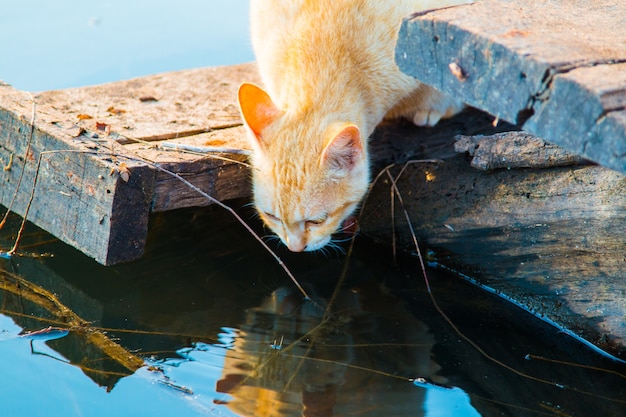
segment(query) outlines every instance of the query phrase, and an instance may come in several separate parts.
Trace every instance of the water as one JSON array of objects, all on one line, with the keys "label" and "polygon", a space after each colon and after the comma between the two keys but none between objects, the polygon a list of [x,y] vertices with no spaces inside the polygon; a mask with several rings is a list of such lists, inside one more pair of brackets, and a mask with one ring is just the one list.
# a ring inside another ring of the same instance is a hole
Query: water
[{"label": "water", "polygon": [[178,0],[173,8],[172,2],[163,0],[150,1],[144,0],[123,1],[119,0],[86,1],[82,0],[60,0],[52,2],[44,0],[3,0],[0,13],[0,79],[21,90],[40,91],[96,84],[161,72],[206,66],[234,64],[253,60],[247,28],[247,0],[232,0],[220,2],[197,0]]},{"label": "water", "polygon": [[[293,255],[277,249],[316,303],[307,302],[266,252],[228,214],[216,208],[177,211],[153,216],[146,257],[133,263],[105,268],[31,225],[27,230],[20,256],[3,259],[0,298],[0,387],[3,415],[56,416],[92,415],[263,416],[322,416],[339,415],[390,416],[554,416],[623,415],[626,370],[493,295],[484,292],[455,277],[428,271],[437,302],[463,334],[480,347],[489,358],[456,333],[431,303],[414,258],[400,259],[400,265],[394,268],[389,250],[359,239],[350,260],[342,255]],[[2,230],[2,249],[11,243],[20,220],[16,217]],[[33,301],[45,289],[61,304]],[[70,330],[66,336],[59,329],[28,337],[23,333],[51,327]],[[95,332],[116,343],[117,351],[93,336]],[[338,288],[337,284],[347,261],[349,266],[346,280]],[[14,282],[20,282],[20,290],[9,290]],[[243,210],[244,218],[251,218],[250,210]],[[140,359],[139,369],[129,357]],[[553,363],[536,357],[569,363]],[[71,308],[69,316],[60,305]]]},{"label": "water", "polygon": [[[462,334],[457,333],[432,303],[414,258],[401,259],[395,267],[388,249],[359,238],[353,255],[290,254],[277,247],[277,251],[315,301],[307,303],[274,260],[226,212],[214,207],[152,215],[146,256],[133,263],[105,268],[29,224],[17,255],[0,257],[0,416],[51,416],[334,416],[622,416],[626,405],[626,370],[522,311],[456,277],[429,270],[434,298]],[[0,77],[18,88],[33,91],[91,84],[183,68],[251,61],[246,24],[246,1],[215,2],[178,1],[175,9],[164,2],[5,2],[0,17]],[[0,232],[0,252],[11,248],[20,220],[14,216]],[[241,213],[258,228],[249,208]],[[340,280],[345,265],[349,266],[345,280]],[[246,201],[231,202],[240,208]]]}]

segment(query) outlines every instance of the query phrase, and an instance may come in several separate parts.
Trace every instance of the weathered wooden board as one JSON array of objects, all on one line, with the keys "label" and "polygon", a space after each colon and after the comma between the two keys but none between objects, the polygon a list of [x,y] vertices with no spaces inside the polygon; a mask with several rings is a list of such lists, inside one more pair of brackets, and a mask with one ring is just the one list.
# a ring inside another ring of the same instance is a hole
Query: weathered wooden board
[{"label": "weathered wooden board", "polygon": [[0,88],[0,158],[4,167],[1,173],[0,202],[22,216],[30,206],[28,218],[69,244],[82,250],[102,263],[107,264],[135,258],[142,254],[155,174],[146,169],[145,165],[128,162],[128,167],[134,175],[127,182],[120,179],[119,164],[108,152],[96,153],[91,145],[74,137],[74,130],[61,127],[55,123],[61,115],[51,108],[35,108],[35,127],[32,126],[33,104],[32,96],[5,86]]},{"label": "weathered wooden board", "polygon": [[37,94],[37,100],[40,107],[50,106],[60,112],[73,122],[88,130],[96,130],[96,122],[106,124],[110,127],[110,134],[120,142],[126,142],[123,138],[138,139],[146,141],[172,139],[242,125],[235,94],[240,83],[244,80],[257,81],[258,77],[255,64],[224,67],[215,67],[180,71],[160,74],[94,86],[44,92]]},{"label": "weathered wooden board", "polygon": [[626,173],[626,2],[614,0],[566,0],[521,2],[514,0],[481,0],[472,4],[435,11],[420,13],[404,22],[399,37],[395,59],[403,71],[471,105],[489,112],[547,140],[608,167]]},{"label": "weathered wooden board", "polygon": [[[130,143],[124,146],[126,152],[135,153],[169,171],[180,174],[184,179],[219,201],[224,201],[250,195],[249,174],[246,155],[228,153],[205,156],[169,149],[159,148],[141,143]],[[181,184],[180,180],[162,171],[156,171],[154,198],[152,202],[152,212],[166,211],[178,208],[189,207],[205,206],[211,203],[207,198],[189,187]],[[248,150],[244,126],[237,126],[191,136],[180,139],[168,140],[167,143],[199,147],[223,147],[234,150]],[[216,159],[215,156],[227,159]]]},{"label": "weathered wooden board", "polygon": [[[23,216],[29,206],[29,220],[105,265],[136,259],[143,254],[150,212],[170,210],[183,207],[207,205],[211,202],[174,177],[156,168],[156,164],[179,175],[213,197],[222,200],[249,195],[249,184],[244,154],[225,155],[228,160],[163,148],[159,144],[165,141],[176,144],[240,150],[245,149],[244,134],[236,105],[236,89],[242,80],[258,81],[256,65],[198,69],[158,75],[97,86],[31,94],[18,91],[7,85],[0,86],[0,159],[5,169],[1,173],[0,203]],[[38,181],[32,193],[35,177]]]},{"label": "weathered wooden board", "polygon": [[[122,152],[157,164],[164,169],[180,174],[183,178],[218,200],[224,200],[249,195],[248,172],[245,165],[246,157],[238,154],[229,154],[228,150],[248,150],[236,99],[236,92],[242,81],[260,82],[255,63],[234,66],[197,69],[161,74],[96,86],[40,93],[41,104],[59,109],[76,124],[88,132],[97,131],[98,126],[105,125],[107,141],[125,146],[115,148]],[[181,184],[179,180],[161,171],[157,170],[151,211],[164,211],[185,207],[209,205],[210,201],[190,188]],[[222,148],[230,161],[182,151],[169,150],[158,145],[164,142],[188,146]]]}]

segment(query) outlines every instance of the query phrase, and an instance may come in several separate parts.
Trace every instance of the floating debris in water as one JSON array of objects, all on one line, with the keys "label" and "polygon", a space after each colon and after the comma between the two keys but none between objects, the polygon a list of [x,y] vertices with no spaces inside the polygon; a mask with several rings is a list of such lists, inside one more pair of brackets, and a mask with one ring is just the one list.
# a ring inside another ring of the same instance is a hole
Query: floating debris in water
[{"label": "floating debris in water", "polygon": [[277,350],[281,350],[283,345],[284,338],[284,334],[283,337],[282,335],[280,341],[278,344],[276,340],[274,340],[274,343],[270,345],[271,348]]},{"label": "floating debris in water", "polygon": [[413,384],[419,387],[424,388],[430,389],[433,388],[445,390],[453,390],[456,388],[454,387],[450,387],[440,384],[436,383],[429,379],[421,377],[419,377],[412,380]]},{"label": "floating debris in water", "polygon": [[166,379],[159,379],[158,382],[164,385],[169,388],[171,388],[175,390],[189,395],[193,395],[193,390],[187,387],[180,385],[178,385]]}]

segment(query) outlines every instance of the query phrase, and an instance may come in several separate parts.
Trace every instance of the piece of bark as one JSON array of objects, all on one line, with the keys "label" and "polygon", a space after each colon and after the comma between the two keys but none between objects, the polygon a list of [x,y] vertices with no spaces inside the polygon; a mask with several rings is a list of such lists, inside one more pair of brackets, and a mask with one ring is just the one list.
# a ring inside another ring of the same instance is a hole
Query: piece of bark
[{"label": "piece of bark", "polygon": [[531,168],[546,168],[581,164],[585,163],[585,159],[577,155],[567,151],[558,146],[549,143],[533,135],[515,130],[514,132],[506,132],[488,136],[472,136],[458,135],[455,145],[455,151],[461,153],[467,152],[472,157],[471,166],[477,169],[486,171],[498,169]]}]

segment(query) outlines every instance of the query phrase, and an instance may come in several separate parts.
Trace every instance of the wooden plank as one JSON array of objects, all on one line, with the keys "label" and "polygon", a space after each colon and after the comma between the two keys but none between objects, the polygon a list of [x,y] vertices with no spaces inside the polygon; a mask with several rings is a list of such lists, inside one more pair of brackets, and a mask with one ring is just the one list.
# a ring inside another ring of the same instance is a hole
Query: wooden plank
[{"label": "wooden plank", "polygon": [[[248,149],[236,99],[238,86],[244,81],[261,83],[255,63],[232,66],[204,68],[180,71],[127,80],[96,86],[41,93],[41,104],[60,109],[67,118],[88,132],[98,132],[96,124],[106,125],[107,133],[104,137],[124,146],[115,148],[120,152],[153,162],[180,175],[191,183],[218,200],[223,200],[250,195],[248,175],[244,162],[246,158],[241,155],[226,155],[231,162],[209,156],[169,150],[157,145],[163,141],[184,145],[241,150]],[[167,173],[157,171],[151,211],[165,211],[179,208],[207,205],[211,202]],[[148,141],[153,144],[139,143],[132,140]],[[84,114],[93,117],[84,120]]]},{"label": "wooden plank", "polygon": [[[214,67],[171,72],[94,86],[44,92],[38,94],[38,105],[52,107],[63,113],[70,120],[87,130],[96,131],[96,122],[108,125],[113,137],[124,143],[124,138],[144,140],[164,140],[183,137],[239,125],[242,124],[236,100],[236,92],[240,83],[245,80],[258,83],[258,76],[255,64],[245,64],[226,67]],[[79,118],[78,115],[90,116],[90,119]]]},{"label": "wooden plank", "polygon": [[[6,85],[0,86],[0,158],[7,169],[0,172],[0,179],[6,185],[0,188],[0,205],[9,206],[15,194],[16,200],[11,209],[24,216],[29,201],[40,154],[45,152],[37,179],[37,186],[28,215],[29,220],[105,265],[136,259],[142,255],[146,239],[149,213],[191,206],[206,205],[211,202],[175,178],[155,168],[155,164],[174,172],[217,199],[222,200],[249,195],[250,189],[244,154],[218,155],[219,158],[166,149],[158,144],[167,141],[182,145],[210,146],[241,151],[245,146],[245,133],[236,106],[236,91],[240,82],[246,80],[259,82],[255,64],[199,69],[158,75],[97,86],[31,94],[17,91]],[[17,186],[24,165],[25,170],[19,190]],[[31,138],[33,115],[35,127]]]},{"label": "wooden plank", "polygon": [[[143,252],[150,204],[152,195],[153,173],[145,169],[145,165],[128,162],[128,169],[131,174],[128,182],[121,179],[119,173],[119,162],[106,153],[97,154],[93,145],[75,137],[76,130],[56,124],[60,115],[52,108],[35,108],[35,126],[32,130],[33,101],[31,95],[4,86],[0,88],[0,158],[5,166],[0,174],[3,185],[0,189],[0,202],[23,217],[32,197],[28,219],[73,246],[95,258],[98,262],[109,264],[136,258]],[[41,164],[37,170],[41,155]]]},{"label": "wooden plank", "polygon": [[[246,154],[228,154],[203,156],[191,153],[137,143],[125,145],[125,149],[141,157],[156,163],[160,166],[173,172],[181,174],[186,180],[218,200],[223,201],[251,195],[249,172]],[[181,184],[178,179],[166,173],[160,171],[156,173],[154,198],[152,202],[152,211],[157,212],[186,207],[206,206],[212,202],[190,188]],[[167,143],[201,148],[206,147],[225,147],[248,152],[249,148],[243,126],[239,126],[173,140],[168,140]]]},{"label": "wooden plank", "polygon": [[471,105],[489,112],[547,140],[613,169],[626,173],[626,114],[626,2],[603,0],[591,2],[584,0],[563,0],[519,3],[513,0],[482,0],[473,4],[422,13],[406,20],[402,25],[396,51],[396,59],[401,70]]},{"label": "wooden plank", "polygon": [[[502,169],[488,172],[474,169],[464,155],[454,155],[439,149],[437,157],[447,154],[443,163],[417,163],[408,165],[397,184],[424,252],[432,251],[431,259],[467,275],[511,299],[538,315],[547,318],[594,344],[626,360],[626,289],[624,267],[626,260],[626,248],[621,231],[626,229],[626,177],[614,171],[595,165],[560,167],[545,169]],[[384,178],[373,191],[362,215],[361,231],[391,244],[393,227],[390,218],[390,182]],[[401,250],[414,250],[412,240],[399,204],[396,200],[395,233]],[[492,136],[483,138],[492,145],[499,137]],[[431,158],[432,154],[426,153],[415,158]]]}]

